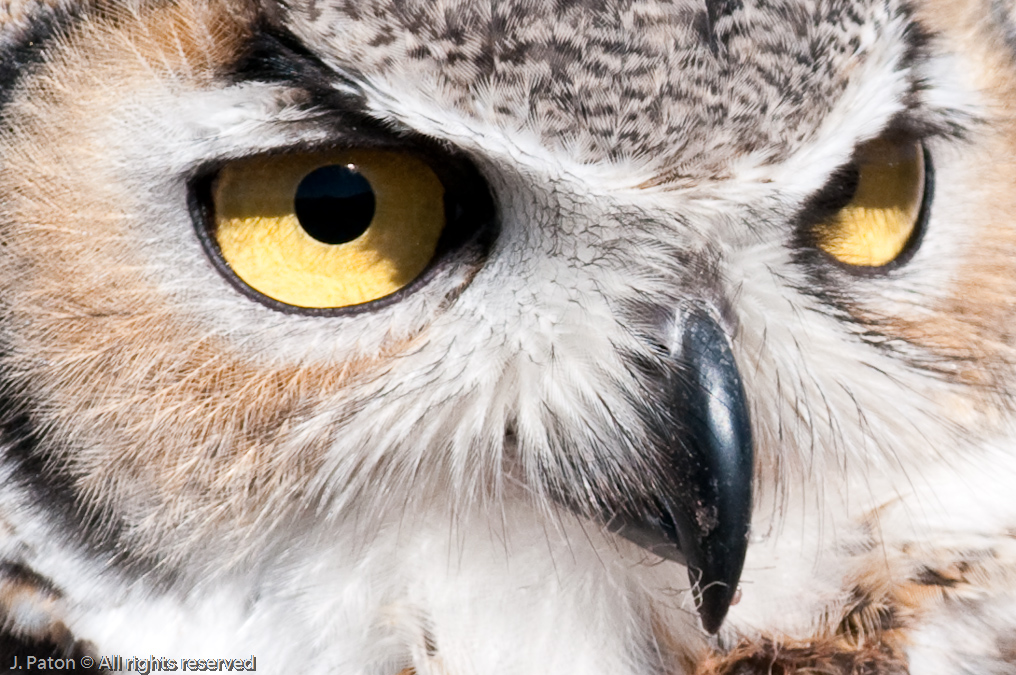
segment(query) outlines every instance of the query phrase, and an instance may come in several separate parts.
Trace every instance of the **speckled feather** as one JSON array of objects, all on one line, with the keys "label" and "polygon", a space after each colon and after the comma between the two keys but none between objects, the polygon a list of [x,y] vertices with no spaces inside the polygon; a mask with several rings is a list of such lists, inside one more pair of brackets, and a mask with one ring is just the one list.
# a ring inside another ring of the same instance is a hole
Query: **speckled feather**
[{"label": "speckled feather", "polygon": [[878,34],[897,8],[869,12],[867,3],[766,3],[763,7],[739,2],[546,2],[501,2],[488,5],[456,2],[310,2],[292,4],[301,29],[344,47],[330,57],[336,65],[357,73],[431,85],[438,103],[492,125],[536,134],[543,145],[564,150],[587,163],[635,158],[659,169],[696,177],[730,175],[729,159],[757,152],[762,162],[779,162],[810,139],[847,83],[832,74],[841,72],[848,62],[864,58],[864,35]]},{"label": "speckled feather", "polygon": [[[1016,340],[1013,336],[1016,246],[1016,64],[1010,6],[976,1],[663,2],[104,0],[0,3],[0,627],[0,649],[191,658],[256,654],[263,673],[470,674],[914,675],[1011,673],[1016,665],[1016,455]],[[208,258],[200,181],[234,159],[361,143],[405,149],[481,175],[497,215],[486,237],[445,260],[420,285],[362,310],[317,315],[257,301]],[[715,637],[701,631],[685,570],[607,531],[598,511],[684,487],[664,470],[659,427],[686,423],[665,410],[660,383],[690,370],[670,354],[691,311],[705,311],[727,338],[746,391],[755,439],[755,506],[740,599]],[[861,143],[893,134],[922,141],[934,170],[933,202],[918,244],[900,264],[871,274],[834,262],[807,237],[817,198]]]}]

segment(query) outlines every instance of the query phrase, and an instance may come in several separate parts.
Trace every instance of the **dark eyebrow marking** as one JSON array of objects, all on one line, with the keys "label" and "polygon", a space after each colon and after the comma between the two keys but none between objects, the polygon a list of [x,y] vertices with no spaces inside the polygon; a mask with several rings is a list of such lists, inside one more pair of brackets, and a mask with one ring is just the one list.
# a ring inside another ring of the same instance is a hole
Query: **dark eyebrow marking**
[{"label": "dark eyebrow marking", "polygon": [[391,136],[392,130],[371,115],[366,95],[354,72],[336,68],[326,63],[298,37],[287,28],[262,17],[252,28],[252,34],[237,60],[227,67],[226,78],[233,83],[259,82],[280,85],[300,92],[300,107],[314,111],[324,120],[331,117],[346,130],[359,130],[365,134]]},{"label": "dark eyebrow marking", "polygon": [[54,38],[66,32],[68,27],[80,18],[79,13],[69,9],[59,9],[47,6],[36,9],[21,21],[7,17],[6,22],[0,22],[0,110],[9,103],[14,90],[21,79],[32,73],[35,67],[43,61],[48,46]]},{"label": "dark eyebrow marking", "polygon": [[253,28],[253,36],[239,61],[232,65],[236,79],[246,81],[282,82],[296,80],[313,79],[315,75],[329,70],[322,60],[305,45],[290,30],[262,18]]},{"label": "dark eyebrow marking", "polygon": [[347,105],[352,102],[350,98],[364,99],[349,93],[361,89],[351,74],[337,71],[326,63],[287,28],[262,18],[254,27],[253,35],[239,60],[232,64],[232,79],[238,82],[253,81],[294,85],[311,93],[315,99],[321,98],[333,100],[337,92],[337,85],[341,85]]}]

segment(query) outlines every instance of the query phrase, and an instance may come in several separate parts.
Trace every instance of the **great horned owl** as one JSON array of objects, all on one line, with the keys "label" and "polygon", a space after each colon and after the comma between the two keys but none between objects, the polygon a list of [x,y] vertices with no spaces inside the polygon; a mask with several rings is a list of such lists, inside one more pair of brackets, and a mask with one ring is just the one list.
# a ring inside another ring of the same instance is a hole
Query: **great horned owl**
[{"label": "great horned owl", "polygon": [[29,657],[124,668],[122,659],[256,659],[257,672],[386,675],[1016,673],[1016,188],[1016,23],[1005,0],[0,0],[0,457],[0,668],[30,667]]}]

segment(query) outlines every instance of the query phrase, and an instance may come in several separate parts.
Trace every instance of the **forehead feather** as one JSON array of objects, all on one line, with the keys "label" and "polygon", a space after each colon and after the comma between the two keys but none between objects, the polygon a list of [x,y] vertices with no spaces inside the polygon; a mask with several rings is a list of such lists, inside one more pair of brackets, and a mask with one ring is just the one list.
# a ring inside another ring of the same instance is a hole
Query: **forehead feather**
[{"label": "forehead feather", "polygon": [[864,0],[826,2],[717,0],[639,1],[592,0],[569,2],[434,0],[296,0],[290,13],[298,32],[336,66],[370,79],[385,80],[406,91],[414,89],[444,109],[452,108],[504,128],[537,133],[546,145],[576,149],[582,160],[590,162],[638,157],[672,158],[668,165],[686,164],[720,173],[724,160],[741,153],[764,153],[770,161],[780,161],[813,132],[847,85],[848,73],[866,58],[869,45],[886,33],[902,11]]}]

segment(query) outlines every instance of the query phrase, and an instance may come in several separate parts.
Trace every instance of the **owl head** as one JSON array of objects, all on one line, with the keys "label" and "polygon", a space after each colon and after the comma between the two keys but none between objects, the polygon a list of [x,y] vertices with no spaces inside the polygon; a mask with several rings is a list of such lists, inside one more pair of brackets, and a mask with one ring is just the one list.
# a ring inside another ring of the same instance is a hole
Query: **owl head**
[{"label": "owl head", "polygon": [[612,577],[619,586],[650,572],[686,589],[708,633],[721,628],[750,553],[792,516],[822,525],[888,499],[936,462],[969,463],[1012,428],[1014,198],[1013,63],[1008,19],[989,24],[962,3],[849,0],[822,2],[477,2],[470,0],[25,2],[0,3],[0,340],[6,501],[43,516],[50,531],[123,571],[165,581],[241,573],[334,541],[344,550],[397,552],[420,531],[472,533],[465,523],[538,529],[549,543],[590,536],[592,560],[638,560]]}]

